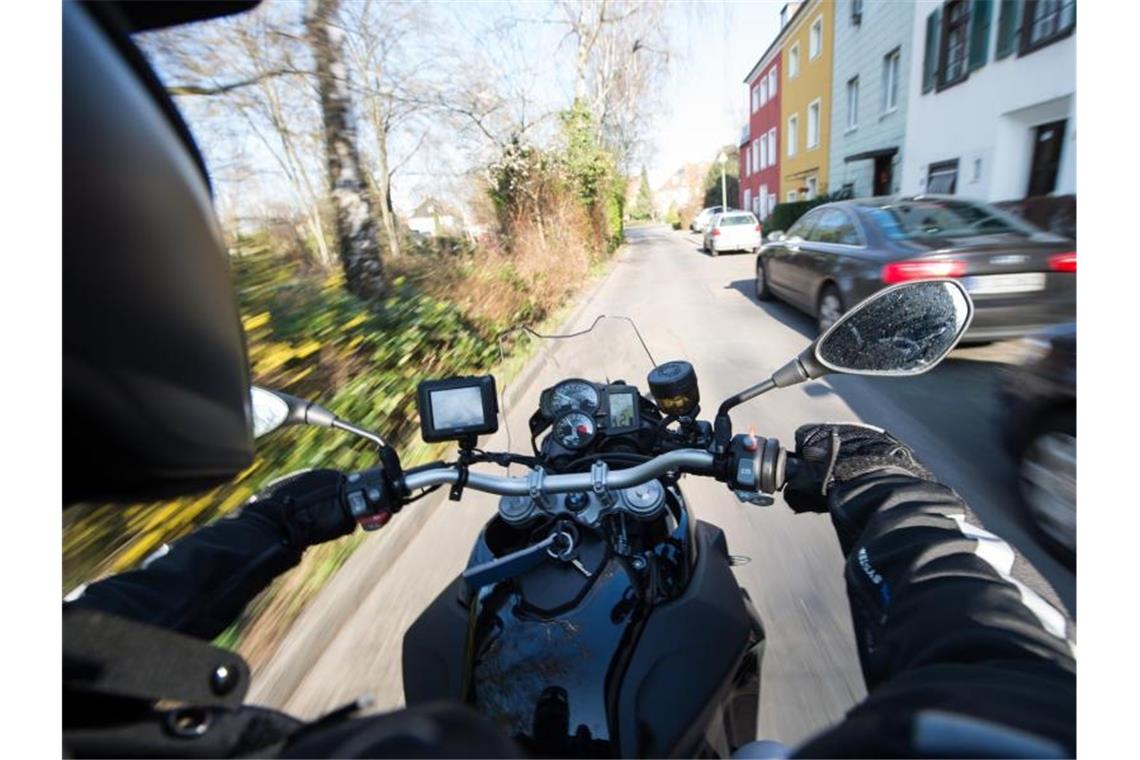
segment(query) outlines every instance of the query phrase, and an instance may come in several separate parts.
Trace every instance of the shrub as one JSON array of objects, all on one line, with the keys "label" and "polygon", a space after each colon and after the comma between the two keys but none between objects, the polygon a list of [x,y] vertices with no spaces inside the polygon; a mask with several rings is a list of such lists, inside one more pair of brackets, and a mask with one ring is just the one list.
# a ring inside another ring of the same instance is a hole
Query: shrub
[{"label": "shrub", "polygon": [[851,197],[850,193],[842,190],[831,194],[824,194],[810,200],[780,203],[774,208],[772,213],[764,224],[765,233],[778,230],[786,231],[801,217],[813,208],[828,203],[840,200],[845,200]]}]

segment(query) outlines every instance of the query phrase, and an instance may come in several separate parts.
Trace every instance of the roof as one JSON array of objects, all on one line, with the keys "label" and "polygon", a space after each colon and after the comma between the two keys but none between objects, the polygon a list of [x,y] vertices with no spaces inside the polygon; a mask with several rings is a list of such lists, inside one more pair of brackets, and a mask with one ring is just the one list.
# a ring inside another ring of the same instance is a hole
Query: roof
[{"label": "roof", "polygon": [[768,48],[749,71],[742,83],[748,84],[759,70],[763,68],[770,60],[770,55],[776,51],[796,21],[809,5],[814,5],[813,0],[805,0],[801,2],[792,16],[782,28]]},{"label": "roof", "polygon": [[437,199],[431,196],[427,197],[418,204],[410,216],[412,218],[423,217],[446,216],[450,216],[458,219],[462,218],[461,214],[452,206]]}]

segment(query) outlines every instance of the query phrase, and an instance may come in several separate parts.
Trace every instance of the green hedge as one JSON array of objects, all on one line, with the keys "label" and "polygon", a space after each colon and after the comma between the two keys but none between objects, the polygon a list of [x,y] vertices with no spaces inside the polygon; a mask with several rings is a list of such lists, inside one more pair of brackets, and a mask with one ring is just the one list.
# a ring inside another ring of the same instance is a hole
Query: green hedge
[{"label": "green hedge", "polygon": [[782,203],[777,205],[764,225],[765,234],[775,230],[787,231],[796,221],[810,210],[818,206],[840,200],[846,200],[851,198],[850,193],[842,191],[818,196],[812,200],[808,200]]}]

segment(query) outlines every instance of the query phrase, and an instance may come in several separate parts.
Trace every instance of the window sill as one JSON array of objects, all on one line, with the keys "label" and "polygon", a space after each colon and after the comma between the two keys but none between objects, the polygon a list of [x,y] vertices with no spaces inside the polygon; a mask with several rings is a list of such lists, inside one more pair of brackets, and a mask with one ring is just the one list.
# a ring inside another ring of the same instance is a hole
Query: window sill
[{"label": "window sill", "polygon": [[879,117],[880,121],[898,112],[898,108],[897,106],[882,112]]},{"label": "window sill", "polygon": [[849,127],[844,130],[844,134],[847,135],[851,134],[857,131],[858,127],[857,125],[853,127]]},{"label": "window sill", "polygon": [[1028,55],[1061,41],[1071,36],[1075,30],[1075,23],[1066,30],[1055,34],[1051,36],[1033,43],[1026,41],[1021,44],[1018,50],[1018,57]]},{"label": "window sill", "polygon": [[968,71],[954,80],[944,82],[940,81],[935,86],[934,92],[940,92],[967,81],[968,77]]}]

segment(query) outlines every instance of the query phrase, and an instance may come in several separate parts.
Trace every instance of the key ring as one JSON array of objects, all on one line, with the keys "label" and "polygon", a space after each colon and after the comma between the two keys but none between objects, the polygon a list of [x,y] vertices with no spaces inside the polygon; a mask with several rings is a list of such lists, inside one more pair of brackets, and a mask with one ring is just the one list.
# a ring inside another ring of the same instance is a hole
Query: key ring
[{"label": "key ring", "polygon": [[[553,542],[546,550],[550,557],[564,561],[568,561],[571,559],[575,545],[574,537],[568,531],[559,529],[553,536]],[[567,547],[560,551],[555,551],[555,546],[559,541],[559,539],[563,539]]]}]

